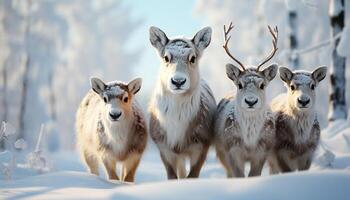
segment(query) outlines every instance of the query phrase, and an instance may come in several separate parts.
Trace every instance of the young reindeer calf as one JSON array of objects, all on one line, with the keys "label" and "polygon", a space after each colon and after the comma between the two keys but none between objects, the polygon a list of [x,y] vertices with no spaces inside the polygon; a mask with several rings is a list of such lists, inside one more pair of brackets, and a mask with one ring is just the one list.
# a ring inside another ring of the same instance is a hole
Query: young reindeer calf
[{"label": "young reindeer calf", "polygon": [[[147,142],[147,132],[143,114],[137,102],[133,97],[140,90],[142,80],[138,77],[127,84],[120,82],[111,82],[106,84],[101,80],[97,78],[91,78],[91,83],[92,89],[83,99],[78,109],[76,118],[77,140],[78,148],[91,173],[98,175],[98,166],[99,160],[102,160],[107,172],[109,179],[124,180],[122,181],[134,182],[134,176]],[[121,161],[122,167],[122,174],[118,177],[116,171],[116,163]]]},{"label": "young reindeer calf", "polygon": [[278,65],[273,64],[261,71],[260,67],[271,59],[277,50],[277,39],[278,35],[276,26],[274,31],[269,27],[270,32],[273,38],[273,49],[270,55],[261,63],[255,68],[247,68],[240,62],[230,53],[227,45],[230,38],[227,38],[228,34],[233,27],[231,23],[228,29],[224,27],[225,37],[225,45],[223,46],[229,56],[242,67],[243,71],[231,64],[226,64],[226,72],[228,77],[233,81],[237,88],[236,97],[229,97],[222,99],[218,105],[215,124],[214,128],[216,136],[216,147],[217,155],[224,167],[228,177],[244,177],[244,167],[246,161],[250,161],[251,166],[249,176],[256,176],[260,175],[268,153],[273,146],[274,138],[274,130],[275,126],[272,114],[266,104],[265,95],[266,88],[269,82],[276,76]]},{"label": "young reindeer calf", "polygon": [[288,172],[298,170],[306,170],[310,168],[313,154],[318,144],[320,136],[320,127],[316,117],[315,104],[316,99],[315,94],[316,87],[325,77],[327,73],[327,67],[320,67],[311,73],[306,71],[299,71],[291,72],[288,68],[282,67],[279,69],[280,77],[284,82],[288,90],[286,94],[282,94],[278,96],[272,101],[271,106],[272,111],[276,113],[276,142],[273,155],[269,159],[270,169],[270,173]]}]

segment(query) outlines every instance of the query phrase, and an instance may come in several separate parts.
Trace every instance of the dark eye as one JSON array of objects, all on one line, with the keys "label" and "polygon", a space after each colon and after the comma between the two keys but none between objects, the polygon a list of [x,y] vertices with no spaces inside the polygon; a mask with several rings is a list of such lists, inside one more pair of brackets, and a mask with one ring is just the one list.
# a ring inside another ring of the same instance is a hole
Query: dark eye
[{"label": "dark eye", "polygon": [[260,85],[260,89],[263,90],[265,86],[263,83]]},{"label": "dark eye", "polygon": [[314,90],[315,89],[315,85],[313,84],[311,84],[311,89]]},{"label": "dark eye", "polygon": [[167,62],[167,64],[170,60],[169,56],[165,55],[164,58],[165,62]]},{"label": "dark eye", "polygon": [[103,99],[106,104],[108,102],[108,98],[105,96],[104,95]]},{"label": "dark eye", "polygon": [[124,97],[123,101],[126,103],[128,102],[128,97]]},{"label": "dark eye", "polygon": [[290,87],[293,92],[295,89],[295,87],[296,86],[292,85]]},{"label": "dark eye", "polygon": [[238,88],[240,89],[244,88],[243,87],[241,83],[238,83]]},{"label": "dark eye", "polygon": [[193,65],[194,64],[196,60],[196,57],[195,56],[191,56],[190,61]]}]

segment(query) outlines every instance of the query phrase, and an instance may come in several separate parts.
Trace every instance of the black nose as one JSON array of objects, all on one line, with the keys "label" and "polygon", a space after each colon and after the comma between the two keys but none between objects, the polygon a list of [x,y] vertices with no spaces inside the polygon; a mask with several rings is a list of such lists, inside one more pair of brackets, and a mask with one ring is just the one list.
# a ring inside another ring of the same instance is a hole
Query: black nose
[{"label": "black nose", "polygon": [[302,105],[304,108],[310,101],[310,99],[304,100],[302,100],[298,98],[298,103]]},{"label": "black nose", "polygon": [[245,100],[245,104],[246,102],[249,106],[250,107],[254,106],[258,101],[257,99],[254,101],[250,101],[246,99]]},{"label": "black nose", "polygon": [[109,113],[110,117],[114,120],[120,119],[118,118],[120,117],[122,113],[120,112],[118,113]]},{"label": "black nose", "polygon": [[179,88],[183,85],[185,84],[186,80],[185,78],[171,78],[171,83],[177,87],[178,88]]}]

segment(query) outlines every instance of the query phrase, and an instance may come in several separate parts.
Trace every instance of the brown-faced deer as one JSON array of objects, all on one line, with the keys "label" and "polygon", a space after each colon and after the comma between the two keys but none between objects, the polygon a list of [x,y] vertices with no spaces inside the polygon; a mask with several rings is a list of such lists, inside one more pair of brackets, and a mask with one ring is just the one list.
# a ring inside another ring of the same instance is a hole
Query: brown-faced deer
[{"label": "brown-faced deer", "polygon": [[[109,179],[123,180],[130,182],[134,182],[134,176],[147,142],[147,131],[143,113],[134,96],[140,89],[142,80],[139,78],[135,79],[128,83],[116,82],[105,83],[101,80],[97,78],[91,78],[91,86],[92,88],[84,98],[80,104],[76,118],[77,140],[77,145],[82,157],[91,173],[98,175],[98,164],[101,159],[106,169]],[[122,168],[122,174],[118,177],[116,170],[116,166],[117,162],[121,164]]]},{"label": "brown-faced deer", "polygon": [[[211,90],[204,80],[200,79],[199,68],[199,62],[205,48],[210,44],[211,36],[211,28],[207,27],[202,29],[191,39],[181,38],[169,39],[163,31],[155,27],[150,27],[150,42],[156,49],[161,60],[160,73],[154,92],[150,107],[150,133],[160,152],[160,155],[166,170],[168,179],[172,179],[188,177],[198,177],[203,164],[204,164],[208,150],[213,138],[212,127],[212,121],[215,110],[216,104]],[[186,174],[185,161],[188,157],[190,161],[190,171]]]},{"label": "brown-faced deer", "polygon": [[302,71],[292,71],[284,67],[280,67],[279,72],[282,80],[287,88],[287,93],[282,94],[273,99],[271,106],[272,111],[276,113],[276,142],[272,156],[269,157],[270,173],[288,172],[298,170],[305,170],[309,169],[312,161],[312,158],[318,144],[320,136],[320,127],[316,115],[315,104],[316,100],[315,91],[317,86],[325,77],[327,73],[327,67],[320,67],[312,72]]},{"label": "brown-faced deer", "polygon": [[214,125],[216,139],[215,142],[217,155],[224,167],[228,177],[245,177],[244,170],[245,162],[249,161],[251,166],[249,176],[256,176],[260,175],[267,156],[274,143],[274,133],[275,125],[272,113],[270,111],[265,99],[265,94],[266,88],[270,81],[273,80],[277,72],[277,65],[273,64],[263,70],[259,69],[274,56],[277,50],[277,44],[278,32],[277,27],[273,30],[268,27],[273,39],[272,38],[273,49],[269,56],[255,68],[247,68],[236,58],[231,53],[228,47],[228,43],[231,37],[228,36],[233,27],[231,22],[228,28],[224,27],[224,36],[225,42],[223,46],[226,52],[241,68],[241,69],[231,64],[226,64],[226,72],[229,79],[231,79],[237,88],[235,97],[230,96],[221,100],[218,106]]}]

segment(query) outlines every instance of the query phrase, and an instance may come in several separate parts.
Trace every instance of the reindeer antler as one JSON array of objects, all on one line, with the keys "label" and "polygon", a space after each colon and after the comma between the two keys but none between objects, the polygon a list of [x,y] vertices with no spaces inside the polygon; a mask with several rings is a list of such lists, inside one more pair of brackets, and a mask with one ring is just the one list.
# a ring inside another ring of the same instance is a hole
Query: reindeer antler
[{"label": "reindeer antler", "polygon": [[225,24],[224,27],[224,38],[225,42],[223,46],[223,47],[230,58],[231,58],[237,63],[241,66],[244,71],[246,70],[243,64],[231,54],[228,47],[228,43],[231,38],[231,36],[228,37],[229,32],[233,29],[234,26],[232,25],[232,21],[229,25],[228,29],[227,30]]},{"label": "reindeer antler", "polygon": [[275,54],[278,49],[277,47],[278,35],[278,30],[277,26],[272,30],[273,29],[269,26],[268,25],[269,32],[270,32],[272,36],[272,40],[273,48],[269,56],[257,66],[257,71],[259,71],[259,68],[267,62],[272,59],[272,58]]}]

